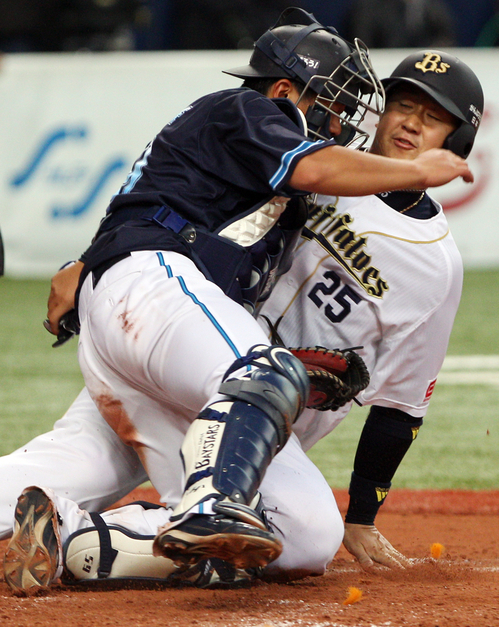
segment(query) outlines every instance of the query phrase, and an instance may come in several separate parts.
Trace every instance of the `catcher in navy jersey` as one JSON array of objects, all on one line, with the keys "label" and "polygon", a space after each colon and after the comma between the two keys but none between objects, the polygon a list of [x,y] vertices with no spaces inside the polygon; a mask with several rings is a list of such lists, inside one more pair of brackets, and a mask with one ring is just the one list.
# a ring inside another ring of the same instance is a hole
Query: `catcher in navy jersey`
[{"label": "catcher in navy jersey", "polygon": [[[78,354],[88,391],[107,424],[136,455],[126,461],[134,471],[127,479],[128,486],[147,473],[164,502],[177,507],[154,539],[154,551],[184,570],[207,559],[223,559],[237,569],[259,568],[275,560],[276,568],[293,569],[293,551],[282,551],[282,543],[263,521],[258,490],[271,475],[275,453],[281,452],[280,478],[307,463],[289,432],[308,401],[308,377],[300,361],[281,346],[272,346],[248,310],[268,296],[276,276],[288,267],[289,251],[301,229],[303,217],[298,199],[310,192],[355,195],[402,188],[440,185],[459,176],[470,182],[473,178],[465,161],[445,149],[429,151],[411,162],[348,150],[327,139],[351,124],[361,93],[377,93],[378,85],[366,54],[359,41],[353,47],[304,12],[292,10],[258,41],[250,65],[229,72],[246,80],[244,88],[211,94],[195,103],[164,128],[137,161],[121,190],[113,199],[94,241],[79,262],[54,277],[48,315],[55,334],[60,317],[73,305],[78,280],[77,305],[81,328]],[[59,531],[51,502],[34,490],[26,492],[17,505],[15,534],[6,563],[6,576],[13,587],[23,588],[30,557],[19,548],[18,535],[30,516],[52,533],[46,548],[49,581],[63,568],[56,546]],[[336,537],[317,556],[305,554],[314,564],[308,572],[320,571],[335,553]],[[294,541],[301,544],[315,535],[310,521]],[[311,493],[308,484],[302,493],[322,506],[323,487]],[[309,120],[318,143],[308,140],[304,118]],[[286,446],[295,448],[292,464],[286,462]],[[113,490],[100,487],[103,503]],[[183,489],[179,480],[184,470],[186,481]],[[104,459],[101,468],[114,461]]]}]

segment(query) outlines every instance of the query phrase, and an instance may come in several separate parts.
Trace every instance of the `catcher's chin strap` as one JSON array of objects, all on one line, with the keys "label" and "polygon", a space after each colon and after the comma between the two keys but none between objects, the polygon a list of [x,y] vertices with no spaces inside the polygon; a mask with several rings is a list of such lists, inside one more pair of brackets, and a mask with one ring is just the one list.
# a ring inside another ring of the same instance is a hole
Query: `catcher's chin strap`
[{"label": "catcher's chin strap", "polygon": [[[273,323],[268,317],[261,313],[261,317],[265,320],[269,328],[270,336],[270,340],[273,344],[283,346],[285,347],[285,344],[278,332],[278,327],[284,316],[282,315]],[[336,350],[345,354],[353,352],[363,348],[363,346],[355,346],[342,349],[337,348],[329,349],[317,345],[314,349],[335,352]],[[363,406],[354,396],[352,399],[358,406]],[[290,349],[288,346],[288,349],[293,351],[301,349]]]},{"label": "catcher's chin strap", "polygon": [[270,339],[271,343],[276,345],[285,346],[285,345],[277,330],[279,325],[283,318],[283,316],[281,316],[276,320],[275,324],[271,322],[271,320],[266,316],[262,314],[261,316],[266,322],[269,328],[270,334]]}]

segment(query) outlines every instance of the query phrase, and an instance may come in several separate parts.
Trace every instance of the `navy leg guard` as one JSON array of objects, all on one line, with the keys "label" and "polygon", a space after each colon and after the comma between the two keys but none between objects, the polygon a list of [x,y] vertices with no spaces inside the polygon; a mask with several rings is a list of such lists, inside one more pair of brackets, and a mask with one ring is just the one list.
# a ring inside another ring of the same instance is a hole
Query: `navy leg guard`
[{"label": "navy leg guard", "polygon": [[[235,502],[249,504],[255,495],[270,462],[276,453],[279,443],[279,435],[275,425],[263,411],[244,402],[234,402],[228,414],[222,414],[212,409],[208,409],[205,414],[199,417],[203,420],[215,420],[225,423],[216,459],[211,460],[214,465],[202,470],[204,475],[211,474],[213,485],[216,491],[228,497]],[[194,473],[189,479],[186,489],[197,482],[199,473]]]},{"label": "navy leg guard", "polygon": [[[215,402],[204,410],[189,428],[182,446],[182,454],[187,477],[187,484],[181,501],[175,509],[168,525],[159,530],[153,546],[154,554],[168,557],[180,565],[194,564],[202,559],[220,558],[240,569],[262,567],[279,557],[283,545],[266,527],[263,517],[255,508],[254,497],[258,497],[257,490],[272,459],[288,440],[293,423],[306,405],[309,389],[309,379],[303,364],[283,347],[257,346],[230,368],[219,390],[228,399]],[[233,378],[226,378],[246,367],[248,371]]]},{"label": "navy leg guard", "polygon": [[[257,346],[252,348],[242,363],[238,360],[228,372],[243,365],[257,366],[249,372],[239,377],[224,380],[219,391],[234,400],[229,412],[224,415],[225,427],[217,458],[213,468],[213,487],[235,502],[249,504],[254,496],[272,459],[288,440],[293,423],[303,410],[308,397],[309,379],[302,362],[282,347]],[[215,408],[207,408],[207,412],[216,412]]]},{"label": "navy leg guard", "polygon": [[[183,497],[171,520],[179,520],[187,513],[205,513],[204,503],[229,499],[234,503],[249,505],[255,496],[268,466],[275,455],[286,443],[291,432],[292,425],[303,409],[308,397],[309,379],[303,364],[283,347],[258,346],[251,349],[247,356],[237,361],[229,371],[220,387],[220,392],[227,396],[228,400],[217,401],[205,409],[189,428],[182,447],[182,454],[187,480]],[[226,377],[246,366],[249,371],[232,378]]]}]

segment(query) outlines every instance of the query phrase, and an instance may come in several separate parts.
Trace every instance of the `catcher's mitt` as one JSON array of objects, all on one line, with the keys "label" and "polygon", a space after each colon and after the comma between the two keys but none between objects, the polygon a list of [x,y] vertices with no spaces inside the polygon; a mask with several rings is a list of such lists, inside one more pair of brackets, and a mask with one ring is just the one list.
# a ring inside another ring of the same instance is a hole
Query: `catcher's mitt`
[{"label": "catcher's mitt", "polygon": [[310,394],[307,407],[322,411],[329,410],[335,411],[353,399],[368,386],[370,378],[368,370],[362,358],[351,349],[343,350],[331,350],[317,346],[309,347],[289,348],[290,352],[301,360],[305,367],[310,380]]}]

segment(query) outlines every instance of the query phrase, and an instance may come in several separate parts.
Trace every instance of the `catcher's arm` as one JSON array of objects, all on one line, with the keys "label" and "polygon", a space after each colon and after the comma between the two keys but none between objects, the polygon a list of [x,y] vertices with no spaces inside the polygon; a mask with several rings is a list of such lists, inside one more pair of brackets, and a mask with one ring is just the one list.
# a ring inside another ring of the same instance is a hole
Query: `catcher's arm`
[{"label": "catcher's arm", "polygon": [[57,336],[57,341],[51,346],[56,347],[60,346],[66,342],[79,332],[80,327],[77,313],[75,309],[75,295],[79,280],[84,264],[80,261],[71,262],[64,265],[53,278],[51,284],[51,289],[48,301],[48,314],[43,323],[46,330]]},{"label": "catcher's arm", "polygon": [[374,524],[375,518],[389,491],[394,474],[415,438],[423,421],[397,409],[373,406],[366,421],[358,444],[349,491],[350,501],[345,520],[346,524],[344,544],[348,551],[356,557],[364,568],[371,568],[375,562],[390,567],[410,563],[405,557],[393,548],[391,544],[379,533]]},{"label": "catcher's arm", "polygon": [[79,278],[84,265],[80,260],[65,266],[54,275],[51,282],[51,289],[48,300],[48,312],[47,319],[49,323],[47,329],[55,335],[58,335],[60,327],[60,321],[62,316],[74,308],[76,290],[78,286]]}]

